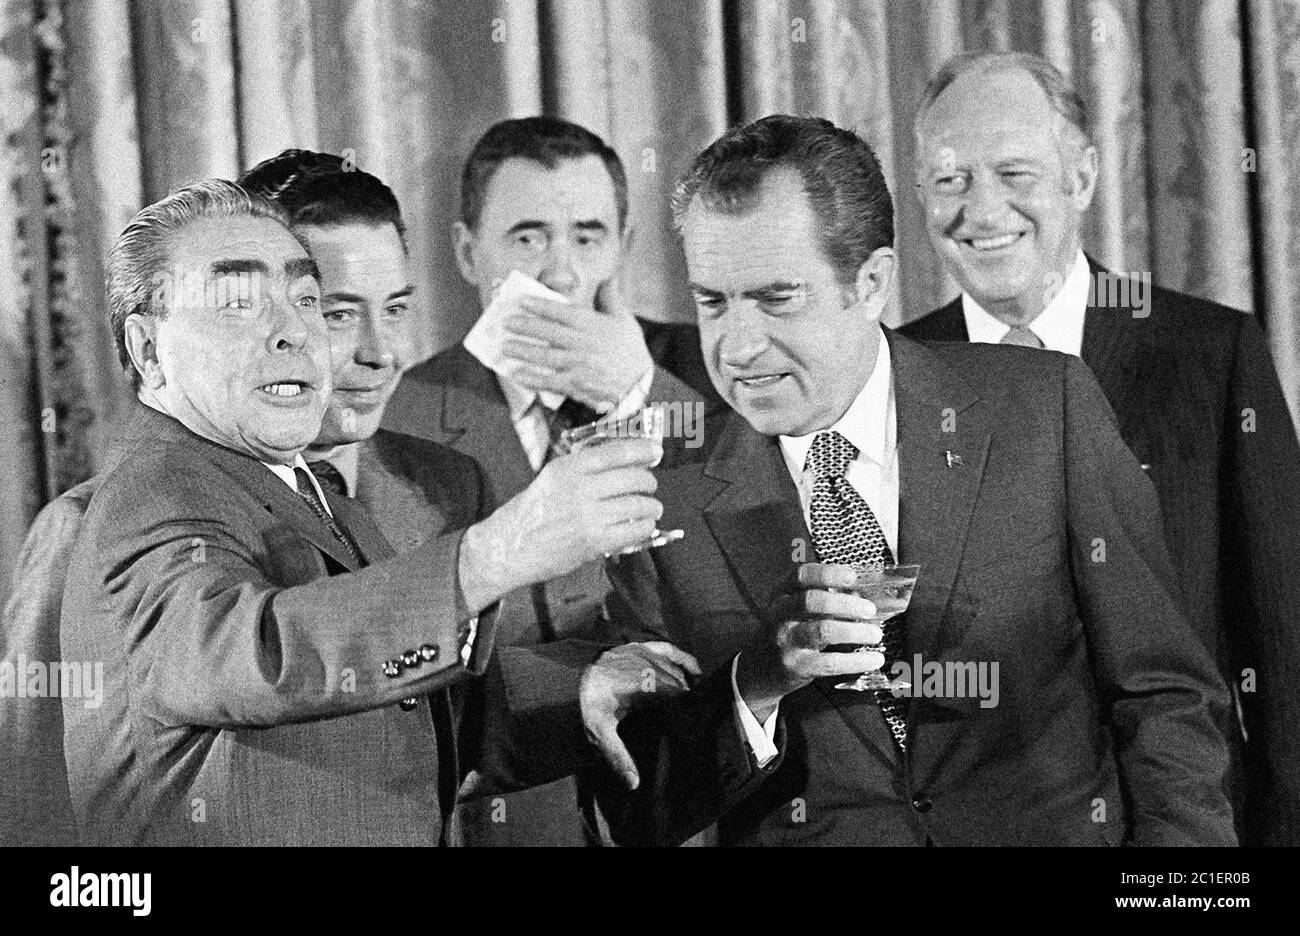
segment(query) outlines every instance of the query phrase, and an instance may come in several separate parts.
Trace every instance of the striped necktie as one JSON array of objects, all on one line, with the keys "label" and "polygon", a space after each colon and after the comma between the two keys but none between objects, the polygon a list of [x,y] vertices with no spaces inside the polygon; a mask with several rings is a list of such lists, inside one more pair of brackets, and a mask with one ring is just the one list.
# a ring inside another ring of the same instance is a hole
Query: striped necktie
[{"label": "striped necktie", "polygon": [[328,512],[318,496],[306,469],[299,467],[294,467],[297,492],[342,546],[358,567],[363,567],[367,564],[362,557],[358,548],[353,540]]}]

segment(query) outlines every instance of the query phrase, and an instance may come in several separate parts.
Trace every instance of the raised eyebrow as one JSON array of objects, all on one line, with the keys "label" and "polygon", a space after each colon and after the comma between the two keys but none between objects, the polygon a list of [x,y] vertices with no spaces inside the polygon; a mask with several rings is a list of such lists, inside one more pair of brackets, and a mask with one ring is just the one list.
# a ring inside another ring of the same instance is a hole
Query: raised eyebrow
[{"label": "raised eyebrow", "polygon": [[310,276],[319,282],[321,277],[318,266],[315,261],[309,258],[296,258],[286,261],[284,268],[286,278],[291,281],[306,276]]},{"label": "raised eyebrow", "polygon": [[209,268],[212,276],[257,273],[267,274],[269,270],[265,262],[256,259],[242,258],[214,260]]},{"label": "raised eyebrow", "polygon": [[360,305],[365,304],[365,298],[357,294],[353,293],[338,291],[334,291],[326,294],[324,298],[331,301],[345,302]]},{"label": "raised eyebrow", "polygon": [[390,294],[385,301],[388,302],[398,299],[408,297],[414,293],[416,289],[415,285],[409,284]]}]

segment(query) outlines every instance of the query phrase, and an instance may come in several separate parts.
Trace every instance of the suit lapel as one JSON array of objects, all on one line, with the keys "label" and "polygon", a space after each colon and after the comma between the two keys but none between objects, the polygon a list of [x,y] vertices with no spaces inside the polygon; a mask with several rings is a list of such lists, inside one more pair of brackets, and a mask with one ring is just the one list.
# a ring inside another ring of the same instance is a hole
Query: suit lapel
[{"label": "suit lapel", "polygon": [[727,484],[703,510],[704,518],[755,613],[763,616],[774,599],[793,585],[796,566],[795,552],[802,544],[806,552],[812,553],[812,541],[802,514],[797,491],[786,468],[777,439],[759,434],[735,413],[727,413],[719,441],[705,467],[704,474]]},{"label": "suit lapel", "polygon": [[358,502],[346,497],[333,497],[330,502],[336,521],[351,535],[362,556],[368,564],[383,560],[394,555],[395,551],[371,518],[365,508]]},{"label": "suit lapel", "polygon": [[475,458],[487,476],[495,507],[528,486],[535,476],[511,419],[507,402],[493,373],[460,346],[449,363],[452,379],[442,386],[443,398],[442,426],[445,444]]},{"label": "suit lapel", "polygon": [[140,403],[134,419],[113,447],[117,457],[137,447],[155,444],[176,445],[194,450],[228,474],[267,510],[345,568],[356,571],[356,563],[301,497],[263,464],[251,457],[233,451],[193,433],[176,420]]},{"label": "suit lapel", "polygon": [[[226,457],[218,456],[224,470],[240,479],[242,486],[256,497],[267,510],[349,571],[357,571],[359,567],[352,557],[300,495],[261,463],[232,452],[226,452]],[[346,499],[336,496],[330,502],[330,508],[342,520],[339,508],[334,502]],[[362,556],[369,555],[363,547]]]},{"label": "suit lapel", "polygon": [[[1140,383],[1146,364],[1154,359],[1146,349],[1150,327],[1145,318],[1135,318],[1132,307],[1097,305],[1092,296],[1086,312],[1081,356],[1096,377],[1115,413],[1121,414],[1134,387]],[[1110,271],[1088,258],[1093,284],[1099,283],[1098,274],[1106,275]]]},{"label": "suit lapel", "polygon": [[922,565],[907,622],[909,650],[933,656],[940,624],[950,600],[988,454],[990,434],[978,397],[942,359],[922,346],[890,332],[898,422],[900,501],[899,541],[900,563]]}]

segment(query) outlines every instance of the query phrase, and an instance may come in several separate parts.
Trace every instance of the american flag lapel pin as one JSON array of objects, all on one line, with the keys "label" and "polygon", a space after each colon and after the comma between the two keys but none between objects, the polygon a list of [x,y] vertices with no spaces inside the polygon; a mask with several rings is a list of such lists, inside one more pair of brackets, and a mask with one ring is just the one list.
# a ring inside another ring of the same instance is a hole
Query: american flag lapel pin
[{"label": "american flag lapel pin", "polygon": [[964,461],[962,456],[951,451],[945,451],[945,457],[948,468],[960,467],[964,467]]}]

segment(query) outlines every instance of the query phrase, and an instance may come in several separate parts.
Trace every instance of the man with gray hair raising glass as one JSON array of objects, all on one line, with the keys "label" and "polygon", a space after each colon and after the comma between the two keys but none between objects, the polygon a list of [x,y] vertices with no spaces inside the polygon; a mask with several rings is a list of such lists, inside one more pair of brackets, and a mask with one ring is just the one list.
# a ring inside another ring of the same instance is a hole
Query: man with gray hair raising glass
[{"label": "man with gray hair raising glass", "polygon": [[482,672],[493,647],[497,600],[510,590],[563,572],[647,536],[659,514],[648,469],[659,449],[648,440],[620,440],[549,466],[534,485],[469,530],[440,533],[400,557],[352,500],[324,493],[301,456],[319,435],[332,383],[329,347],[315,262],[289,230],[283,209],[229,182],[214,180],[184,187],[139,213],[115,244],[108,261],[109,309],[119,355],[135,381],[139,404],[117,440],[87,511],[70,564],[60,626],[63,659],[104,662],[104,705],[92,709],[63,700],[69,786],[81,841],[91,844],[438,844],[449,803],[440,798],[437,744],[427,695],[448,683]]},{"label": "man with gray hair raising glass", "polygon": [[1155,484],[1184,607],[1237,703],[1227,732],[1234,761],[1230,779],[1240,837],[1247,844],[1300,844],[1300,694],[1300,630],[1293,625],[1300,595],[1300,483],[1296,476],[1300,447],[1262,334],[1254,316],[1150,284],[1150,276],[1111,272],[1082,251],[1080,226],[1098,181],[1098,161],[1081,100],[1066,78],[1045,59],[1025,53],[967,53],[948,61],[930,82],[916,117],[917,183],[932,244],[963,292],[957,300],[901,329],[912,338],[1043,346],[1081,358],[1092,369],[1117,416],[1121,434]]}]

